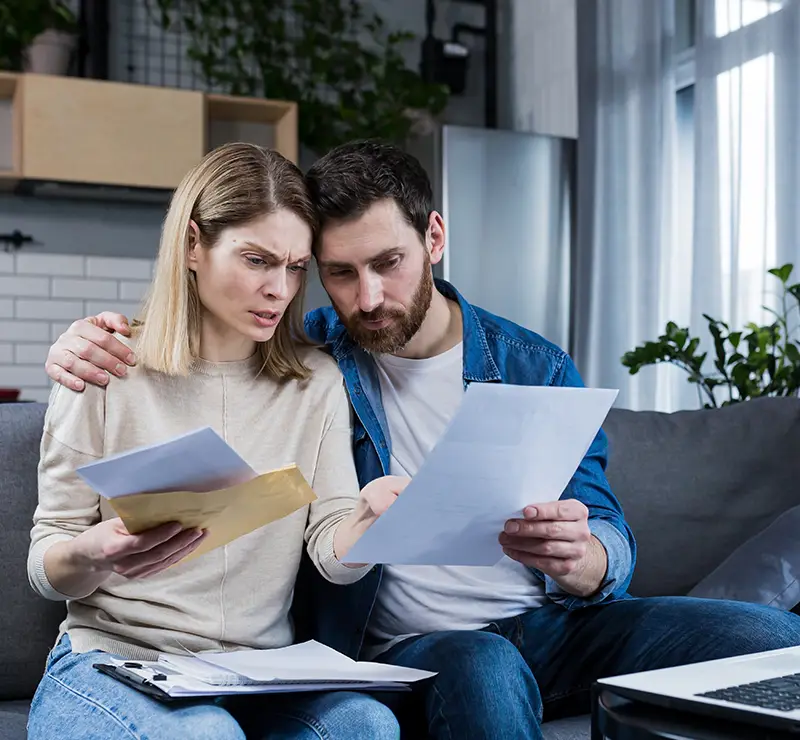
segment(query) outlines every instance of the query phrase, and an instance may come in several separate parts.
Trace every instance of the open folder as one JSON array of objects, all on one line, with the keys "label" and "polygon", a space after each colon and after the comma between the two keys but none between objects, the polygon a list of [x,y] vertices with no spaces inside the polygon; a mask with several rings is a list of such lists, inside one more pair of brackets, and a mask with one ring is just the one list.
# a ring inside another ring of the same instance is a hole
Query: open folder
[{"label": "open folder", "polygon": [[117,658],[93,665],[96,669],[162,701],[208,696],[259,693],[278,693],[308,691],[326,691],[339,689],[367,691],[408,691],[409,684],[437,675],[432,672],[380,663],[358,662],[318,642],[312,640],[283,648],[183,655],[161,654],[157,661],[130,661]]},{"label": "open folder", "polygon": [[82,466],[76,472],[106,500],[131,533],[137,533],[167,522],[178,522],[187,528],[197,527],[208,531],[206,538],[197,549],[182,561],[188,561],[288,515],[315,500],[315,495],[296,465],[291,465],[259,475],[213,430],[206,427],[155,445],[145,446]]}]

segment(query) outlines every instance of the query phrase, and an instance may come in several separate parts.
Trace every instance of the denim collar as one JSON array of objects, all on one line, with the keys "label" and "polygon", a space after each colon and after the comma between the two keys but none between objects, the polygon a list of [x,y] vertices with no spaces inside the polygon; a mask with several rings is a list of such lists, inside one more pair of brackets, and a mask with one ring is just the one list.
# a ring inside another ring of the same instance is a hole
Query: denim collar
[{"label": "denim collar", "polygon": [[[463,352],[463,377],[466,382],[489,382],[502,380],[500,372],[491,353],[484,328],[475,309],[450,283],[437,278],[434,284],[443,296],[458,303],[462,314],[464,351]],[[352,355],[358,348],[350,337],[337,315],[328,325],[327,342],[335,359],[339,362],[348,355]]]}]

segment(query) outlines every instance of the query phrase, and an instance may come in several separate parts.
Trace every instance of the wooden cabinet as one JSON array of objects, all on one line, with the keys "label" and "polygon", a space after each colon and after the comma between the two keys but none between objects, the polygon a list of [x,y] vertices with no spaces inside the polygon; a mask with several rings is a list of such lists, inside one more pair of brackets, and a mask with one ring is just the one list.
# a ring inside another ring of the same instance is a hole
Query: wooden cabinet
[{"label": "wooden cabinet", "polygon": [[11,188],[24,181],[44,181],[172,190],[191,166],[213,147],[226,141],[246,140],[276,149],[296,163],[297,159],[297,103],[207,94],[201,92],[132,84],[45,75],[0,73],[0,182]]}]

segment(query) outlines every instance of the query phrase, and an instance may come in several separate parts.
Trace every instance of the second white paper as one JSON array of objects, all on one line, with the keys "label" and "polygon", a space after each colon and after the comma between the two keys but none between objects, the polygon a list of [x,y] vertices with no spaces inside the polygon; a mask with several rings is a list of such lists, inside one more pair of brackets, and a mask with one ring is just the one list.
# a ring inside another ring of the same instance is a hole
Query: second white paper
[{"label": "second white paper", "polygon": [[591,445],[617,395],[617,390],[476,383],[470,385],[458,410],[447,429],[407,488],[351,549],[344,562],[416,565],[493,566],[504,556],[498,538],[507,519],[520,516],[525,506],[559,499]]}]

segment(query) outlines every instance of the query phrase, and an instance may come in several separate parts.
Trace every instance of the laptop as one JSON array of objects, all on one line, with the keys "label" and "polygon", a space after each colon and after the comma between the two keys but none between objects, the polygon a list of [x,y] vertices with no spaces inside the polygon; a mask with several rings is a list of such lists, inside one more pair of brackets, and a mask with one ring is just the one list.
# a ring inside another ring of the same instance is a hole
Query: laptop
[{"label": "laptop", "polygon": [[606,678],[597,681],[598,688],[609,688],[619,696],[667,708],[800,733],[800,646],[747,655]]}]

